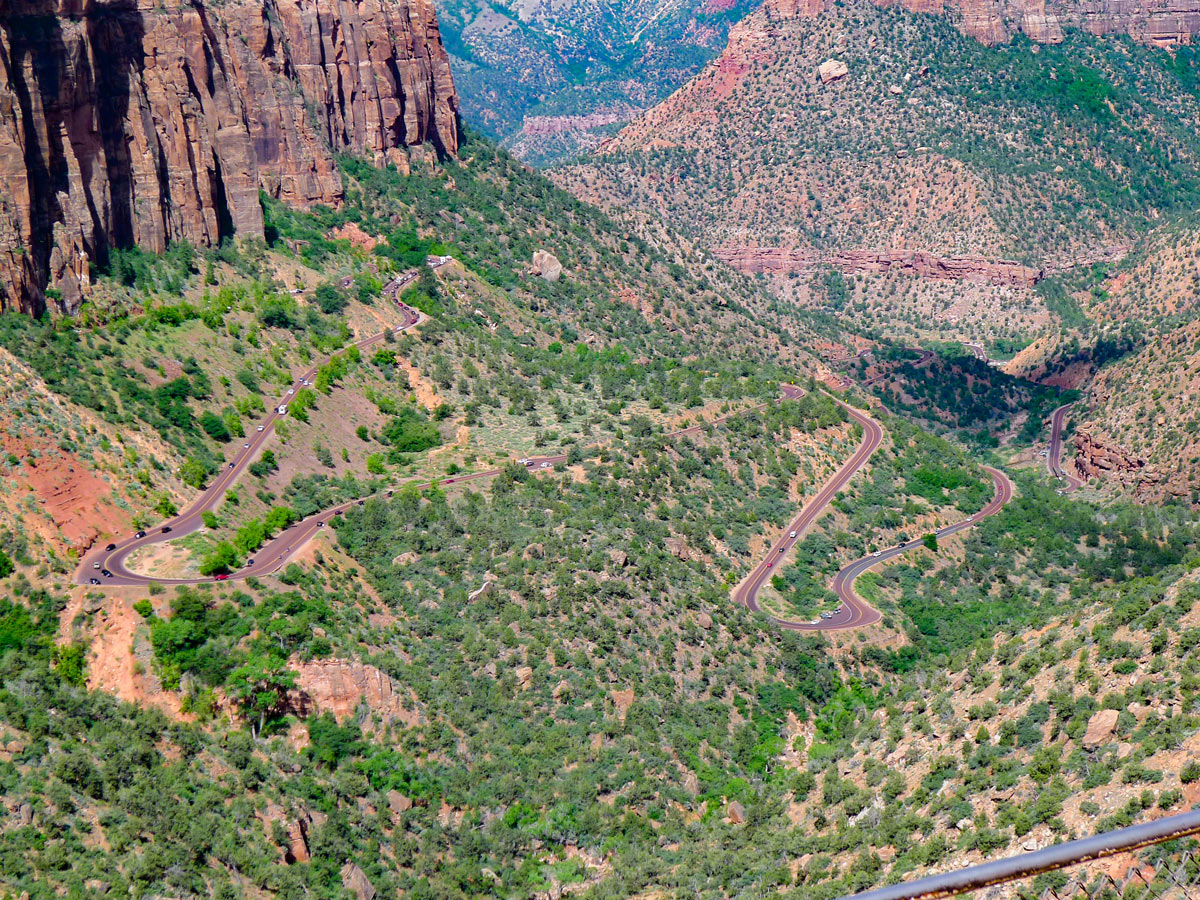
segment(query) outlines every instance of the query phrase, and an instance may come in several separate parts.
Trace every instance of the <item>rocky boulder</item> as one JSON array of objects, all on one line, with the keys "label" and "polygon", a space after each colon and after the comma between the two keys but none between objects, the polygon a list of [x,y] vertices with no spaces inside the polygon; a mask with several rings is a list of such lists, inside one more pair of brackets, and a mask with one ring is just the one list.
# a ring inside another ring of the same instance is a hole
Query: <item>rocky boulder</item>
[{"label": "rocky boulder", "polygon": [[1118,710],[1105,709],[1097,712],[1089,720],[1086,731],[1082,740],[1082,746],[1086,749],[1095,749],[1109,743],[1115,732],[1119,715]]},{"label": "rocky boulder", "polygon": [[533,253],[530,273],[536,277],[540,277],[549,282],[555,282],[561,277],[563,269],[559,260],[552,254],[544,250],[538,250]]},{"label": "rocky boulder", "polygon": [[389,790],[386,796],[388,803],[393,815],[400,815],[412,809],[414,805],[413,800],[409,797],[400,793],[395,790]]},{"label": "rocky boulder", "polygon": [[610,692],[610,695],[615,707],[617,715],[620,721],[624,724],[628,712],[635,700],[635,692],[631,689],[626,690],[614,690]]},{"label": "rocky boulder", "polygon": [[528,666],[521,666],[514,671],[519,689],[524,691],[529,690],[531,686],[533,670]]},{"label": "rocky boulder", "polygon": [[468,595],[468,602],[475,602],[490,596],[496,583],[486,579],[481,586]]},{"label": "rocky boulder", "polygon": [[817,69],[817,74],[820,80],[824,84],[829,84],[839,80],[847,75],[849,70],[845,63],[836,59],[829,59],[819,65]]},{"label": "rocky boulder", "polygon": [[406,707],[402,700],[399,686],[389,677],[376,667],[353,661],[329,659],[301,663],[293,660],[293,667],[297,673],[296,688],[289,697],[289,706],[301,717],[317,712],[330,712],[341,722],[354,715],[360,704],[364,704],[374,712],[380,713],[385,721],[399,720],[411,725],[419,721],[419,715]]},{"label": "rocky boulder", "polygon": [[341,870],[343,886],[359,900],[373,900],[376,894],[376,890],[360,867],[352,862],[347,862]]}]

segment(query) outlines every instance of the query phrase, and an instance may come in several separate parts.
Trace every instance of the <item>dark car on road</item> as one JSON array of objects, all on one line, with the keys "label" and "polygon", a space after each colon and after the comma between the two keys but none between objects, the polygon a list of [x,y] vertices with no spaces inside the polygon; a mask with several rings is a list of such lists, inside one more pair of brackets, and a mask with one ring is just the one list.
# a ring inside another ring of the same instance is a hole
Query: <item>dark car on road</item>
[{"label": "dark car on road", "polygon": [[109,543],[105,548],[106,551],[112,551],[116,549],[116,544],[114,543]]},{"label": "dark car on road", "polygon": [[172,532],[172,527],[170,526],[163,526],[161,530],[162,533],[168,533]]},{"label": "dark car on road", "polygon": [[146,536],[146,532],[143,530],[138,530],[135,534],[135,538],[143,538]]},{"label": "dark car on road", "polygon": [[103,569],[102,574],[104,577],[111,578],[113,577],[113,573],[107,569]]},{"label": "dark car on road", "polygon": [[100,579],[93,577],[89,579],[89,583],[93,585],[97,585],[101,584]]}]

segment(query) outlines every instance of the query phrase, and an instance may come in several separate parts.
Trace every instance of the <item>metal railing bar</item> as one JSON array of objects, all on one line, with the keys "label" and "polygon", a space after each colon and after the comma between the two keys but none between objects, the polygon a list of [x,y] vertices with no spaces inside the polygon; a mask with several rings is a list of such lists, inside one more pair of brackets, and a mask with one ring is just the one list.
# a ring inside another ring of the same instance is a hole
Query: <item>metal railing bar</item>
[{"label": "metal railing bar", "polygon": [[842,900],[930,900],[960,894],[1124,852],[1131,851],[1177,838],[1200,833],[1200,809],[1129,827],[1047,847],[1042,849],[912,881],[883,887],[853,895]]}]

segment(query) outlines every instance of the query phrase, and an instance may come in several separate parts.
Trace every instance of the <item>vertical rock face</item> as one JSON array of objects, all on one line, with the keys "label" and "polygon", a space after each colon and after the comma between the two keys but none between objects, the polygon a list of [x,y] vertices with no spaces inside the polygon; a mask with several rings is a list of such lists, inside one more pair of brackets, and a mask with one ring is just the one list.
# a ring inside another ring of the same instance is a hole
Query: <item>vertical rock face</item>
[{"label": "vertical rock face", "polygon": [[48,294],[63,312],[77,310],[93,263],[104,259],[113,247],[134,246],[159,253],[174,239],[208,246],[230,235],[262,235],[259,189],[294,204],[339,203],[343,190],[332,154],[344,151],[364,154],[381,165],[425,144],[441,155],[454,155],[458,145],[458,101],[430,0],[233,0],[209,6],[200,0],[13,0],[0,7],[0,308],[40,312]]}]

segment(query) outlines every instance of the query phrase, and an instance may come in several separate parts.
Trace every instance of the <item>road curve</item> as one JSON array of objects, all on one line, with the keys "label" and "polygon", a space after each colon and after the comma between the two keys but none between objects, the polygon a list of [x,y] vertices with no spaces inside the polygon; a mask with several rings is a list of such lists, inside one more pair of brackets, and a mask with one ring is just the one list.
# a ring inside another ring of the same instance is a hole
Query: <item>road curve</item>
[{"label": "road curve", "polygon": [[[872,624],[880,620],[881,614],[855,593],[853,588],[856,579],[870,569],[924,544],[920,540],[903,543],[877,552],[849,564],[839,571],[833,581],[833,589],[841,602],[841,611],[816,626],[805,623],[793,623],[802,626],[796,630],[840,630]],[[1011,481],[1000,470],[987,466],[983,466],[993,479],[994,495],[991,501],[979,512],[965,519],[933,532],[938,537],[944,537],[974,526],[981,520],[998,512],[1011,500],[1013,493]]]},{"label": "road curve", "polygon": [[1051,437],[1047,459],[1047,464],[1050,474],[1060,480],[1065,480],[1068,484],[1060,490],[1064,493],[1069,493],[1078,489],[1084,485],[1083,481],[1068,473],[1061,467],[1062,441],[1062,434],[1064,427],[1067,413],[1073,404],[1069,403],[1056,408],[1052,415],[1052,428]]},{"label": "road curve", "polygon": [[[897,545],[862,558],[843,567],[835,576],[832,586],[842,605],[830,618],[811,621],[786,620],[763,611],[757,601],[757,595],[787,550],[800,540],[836,494],[867,461],[882,441],[882,429],[872,418],[842,403],[849,414],[864,426],[864,439],[858,450],[809,502],[785,529],[781,537],[771,548],[768,555],[734,591],[733,598],[755,612],[762,612],[779,628],[796,631],[834,631],[867,626],[880,621],[881,614],[855,593],[852,587],[857,578],[869,569],[923,544],[915,541]],[[1011,481],[998,469],[985,466],[994,481],[994,497],[979,513],[934,532],[940,538],[974,526],[981,520],[999,511],[1013,496]]]},{"label": "road curve", "polygon": [[[882,442],[884,433],[882,428],[873,418],[841,401],[836,401],[863,429],[863,440],[859,447],[817,494],[804,504],[798,514],[784,529],[780,537],[771,547],[766,558],[760,562],[733,592],[733,599],[755,612],[762,612],[756,598],[763,585],[776,570],[786,551],[802,538],[804,533],[819,516],[833,498],[866,463]],[[792,622],[771,616],[772,620],[781,627],[796,630],[822,630],[830,620],[823,620],[821,625],[815,626],[808,623]]]},{"label": "road curve", "polygon": [[[144,585],[151,582],[172,583],[201,583],[213,579],[163,579],[151,578],[129,570],[126,565],[127,556],[139,548],[170,541],[193,533],[203,527],[202,514],[215,508],[222,500],[226,490],[235,484],[273,434],[275,422],[286,417],[286,406],[299,390],[311,383],[320,367],[327,363],[331,357],[325,357],[300,374],[243,441],[243,445],[207,487],[180,513],[137,536],[113,543],[85,555],[76,574],[76,583],[86,584],[96,580],[105,585]],[[238,571],[237,577],[268,574],[280,568],[295,550],[324,524],[324,519],[333,509],[302,521],[283,532],[255,555],[255,564]],[[401,324],[391,331],[398,334],[421,322],[421,313],[398,300],[399,292],[418,277],[418,270],[409,270],[397,276],[384,287],[384,297],[395,302],[402,316]],[[351,344],[362,350],[385,341],[388,332],[384,331]],[[449,262],[451,257],[431,257],[426,261],[430,267],[437,268]]]}]

